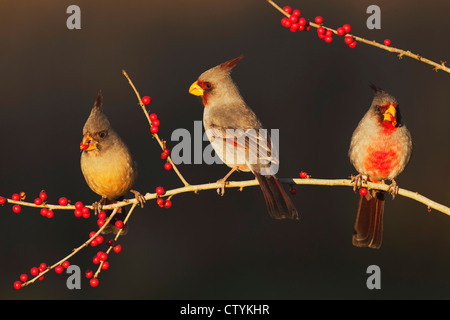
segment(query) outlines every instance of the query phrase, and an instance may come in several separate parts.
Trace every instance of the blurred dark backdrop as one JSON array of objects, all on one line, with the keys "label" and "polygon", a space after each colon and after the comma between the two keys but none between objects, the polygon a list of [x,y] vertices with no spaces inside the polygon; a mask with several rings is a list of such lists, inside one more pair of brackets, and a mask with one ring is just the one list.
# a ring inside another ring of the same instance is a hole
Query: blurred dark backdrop
[{"label": "blurred dark backdrop", "polygon": [[[99,199],[86,185],[79,166],[81,131],[99,89],[103,89],[105,110],[114,128],[128,144],[139,163],[140,176],[136,189],[152,193],[159,184],[167,189],[182,186],[174,173],[163,170],[159,147],[152,139],[134,93],[120,71],[125,68],[140,92],[153,98],[151,110],[160,116],[160,136],[168,141],[173,130],[181,127],[193,131],[194,121],[203,118],[200,99],[188,94],[189,85],[206,69],[242,54],[246,56],[232,74],[243,95],[267,128],[280,128],[281,167],[278,177],[297,177],[301,169],[316,178],[345,178],[354,172],[347,155],[351,134],[370,104],[373,94],[367,83],[372,82],[397,97],[414,141],[414,153],[406,170],[397,180],[401,187],[418,192],[448,206],[449,202],[449,124],[450,74],[433,71],[431,66],[362,44],[351,50],[336,36],[330,45],[318,39],[315,31],[293,34],[279,24],[282,16],[265,1],[137,1],[45,1],[33,2],[3,1],[0,5],[0,97],[0,135],[2,143],[0,163],[0,195],[10,198],[14,192],[25,191],[30,201],[44,188],[53,204],[61,196],[90,203]],[[99,288],[92,289],[84,277],[81,290],[67,290],[64,276],[49,272],[43,281],[16,292],[11,284],[42,261],[53,264],[83,242],[96,225],[95,219],[74,218],[72,211],[56,212],[52,220],[41,217],[38,210],[24,207],[20,214],[13,214],[9,204],[0,209],[0,299],[449,299],[450,241],[450,217],[435,211],[428,213],[425,206],[402,196],[386,202],[384,242],[380,251],[356,248],[350,244],[359,196],[346,187],[300,186],[294,200],[302,216],[300,222],[274,221],[269,217],[261,191],[256,186],[240,192],[230,189],[220,198],[214,190],[176,196],[171,209],[161,209],[152,201],[132,215],[129,235],[119,238],[124,251],[111,257],[109,270],[101,272]],[[307,20],[321,14],[330,28],[350,23],[356,35],[379,41],[390,38],[393,46],[413,51],[435,61],[450,59],[449,1],[320,1],[278,1],[279,6],[289,5],[300,10]],[[182,165],[178,166],[190,184],[214,182],[228,172],[227,166]],[[66,8],[73,3],[81,6],[81,30],[66,29]],[[382,30],[368,30],[366,8],[373,3],[381,6]],[[374,264],[381,267],[381,290],[371,291],[366,288],[367,266]],[[94,268],[90,260],[99,248],[87,248],[70,260],[84,270]],[[253,179],[252,174],[234,174],[232,180]]]}]

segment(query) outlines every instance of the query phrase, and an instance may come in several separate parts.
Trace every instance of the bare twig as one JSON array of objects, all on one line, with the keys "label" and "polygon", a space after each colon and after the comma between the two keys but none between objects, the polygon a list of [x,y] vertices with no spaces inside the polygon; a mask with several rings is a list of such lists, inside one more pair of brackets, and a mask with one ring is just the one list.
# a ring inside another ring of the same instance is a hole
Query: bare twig
[{"label": "bare twig", "polygon": [[[397,48],[389,46],[384,45],[373,40],[372,41],[352,34],[347,33],[345,36],[350,36],[354,38],[357,42],[361,42],[369,45],[377,47],[384,50],[398,54],[398,58],[400,59],[404,56],[406,56],[419,61],[427,64],[433,66],[435,71],[441,70],[450,73],[450,68],[446,66],[446,62],[441,61],[441,63],[437,63],[433,61],[423,57],[421,55],[417,54]],[[292,16],[286,12],[273,1],[271,0],[265,0],[280,12],[287,17]],[[312,22],[309,22],[309,25],[316,28],[320,27],[321,25]],[[330,30],[335,34],[337,34],[337,30],[327,27],[322,25],[326,30]]]}]

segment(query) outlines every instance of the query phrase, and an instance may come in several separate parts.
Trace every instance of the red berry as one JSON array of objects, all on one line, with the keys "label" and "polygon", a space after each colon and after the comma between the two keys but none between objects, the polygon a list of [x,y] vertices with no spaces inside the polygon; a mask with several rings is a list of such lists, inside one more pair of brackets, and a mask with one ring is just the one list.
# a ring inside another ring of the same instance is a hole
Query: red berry
[{"label": "red berry", "polygon": [[90,285],[93,287],[97,287],[99,283],[98,279],[96,278],[92,278],[90,281]]},{"label": "red berry", "polygon": [[365,196],[367,193],[368,192],[366,188],[360,188],[359,191],[360,195]]},{"label": "red berry", "polygon": [[158,127],[160,126],[160,120],[156,119],[157,120],[152,121],[152,125]]},{"label": "red berry", "polygon": [[90,213],[89,208],[85,207],[83,207],[82,211],[81,209],[83,218],[88,218],[90,217]]},{"label": "red berry", "polygon": [[159,195],[163,195],[165,191],[164,190],[162,187],[157,187],[156,190],[156,194]]},{"label": "red berry", "polygon": [[149,117],[150,120],[153,121],[157,120],[157,115],[153,113],[154,114],[150,114]]},{"label": "red berry", "polygon": [[152,100],[151,99],[149,96],[144,96],[142,99],[143,104],[147,105],[151,103]]},{"label": "red berry", "polygon": [[157,204],[161,207],[163,207],[164,203],[164,199],[160,198],[158,198],[156,202],[157,202]]},{"label": "red berry", "polygon": [[338,28],[337,30],[337,34],[341,36],[345,34],[345,30],[342,28]]},{"label": "red berry", "polygon": [[302,173],[301,171],[299,175],[300,177],[301,178],[306,178],[307,177],[307,173],[302,171]]},{"label": "red berry", "polygon": [[115,223],[115,227],[119,229],[123,227],[123,222],[121,220],[117,220]]},{"label": "red berry", "polygon": [[287,6],[286,5],[283,9],[283,11],[284,11],[289,14],[293,11],[292,10],[291,7]]},{"label": "red berry", "polygon": [[42,204],[42,200],[40,198],[36,198],[34,201],[34,204],[37,205],[41,205]]},{"label": "red berry", "polygon": [[92,261],[94,264],[98,264],[100,262],[100,258],[97,256],[95,256]]},{"label": "red berry", "polygon": [[390,46],[391,42],[389,39],[385,39],[384,41],[384,45],[389,46]]},{"label": "red berry", "polygon": [[49,218],[53,218],[54,214],[52,210],[47,210],[47,212],[46,217]]},{"label": "red berry", "polygon": [[295,15],[299,17],[301,13],[300,14],[300,10],[296,9],[294,11],[293,9],[292,15]]},{"label": "red berry", "polygon": [[67,261],[64,261],[62,265],[64,269],[65,268],[68,268],[70,266],[70,262],[66,260]]},{"label": "red berry", "polygon": [[42,281],[44,279],[44,275],[43,275],[37,279],[40,281]]},{"label": "red berry", "polygon": [[101,266],[101,268],[105,270],[109,268],[109,262],[108,261],[104,261]]},{"label": "red berry", "polygon": [[172,205],[172,204],[171,200],[166,200],[164,203],[164,207],[166,208],[170,208]]},{"label": "red berry", "polygon": [[96,239],[92,239],[94,240],[91,240],[90,245],[93,247],[97,246],[98,244]]},{"label": "red berry", "polygon": [[281,19],[281,22],[282,26],[286,26],[286,23],[290,20],[286,17],[285,17]]},{"label": "red berry", "polygon": [[306,24],[306,19],[304,18],[300,18],[298,22],[300,26],[305,26]]},{"label": "red berry", "polygon": [[165,148],[163,151],[163,153],[169,155],[170,151],[169,150]]},{"label": "red berry", "polygon": [[42,208],[40,211],[40,214],[45,217],[47,216],[48,210],[46,208]]},{"label": "red berry", "polygon": [[343,27],[342,27],[345,32],[345,33],[349,33],[351,30],[351,26],[348,24],[344,24]]},{"label": "red berry", "polygon": [[114,246],[113,250],[115,251],[113,252],[119,253],[122,249],[121,245],[119,244],[115,246]]},{"label": "red berry", "polygon": [[292,22],[288,19],[285,23],[284,25],[286,28],[290,28],[292,24]]},{"label": "red berry", "polygon": [[13,212],[15,213],[19,213],[21,211],[21,207],[18,205],[14,205],[12,208]]},{"label": "red berry", "polygon": [[103,241],[104,240],[102,236],[100,235],[98,235],[95,239],[98,244],[101,244]]},{"label": "red berry", "polygon": [[0,197],[0,204],[3,205],[6,201],[7,200],[3,197]]},{"label": "red berry", "polygon": [[167,162],[164,166],[165,169],[167,170],[171,170],[172,166],[171,163]]},{"label": "red berry", "polygon": [[79,201],[75,203],[75,209],[80,209],[81,210],[84,206],[82,202]]},{"label": "red berry", "polygon": [[33,267],[32,269],[31,267],[30,273],[31,275],[35,276],[39,274],[39,269],[35,267]]},{"label": "red berry", "polygon": [[62,273],[64,268],[62,266],[58,266],[56,267],[55,268],[55,272],[59,274]]},{"label": "red berry", "polygon": [[291,22],[292,23],[296,23],[298,20],[298,16],[294,15],[291,15],[289,19]]},{"label": "red berry", "polygon": [[163,152],[161,155],[161,159],[163,159],[167,158],[168,154],[167,154]]},{"label": "red berry", "polygon": [[293,32],[297,32],[299,28],[299,24],[297,23],[293,23],[290,28],[290,31]]},{"label": "red berry", "polygon": [[87,270],[85,274],[87,278],[91,278],[93,275],[93,271],[89,270]]},{"label": "red berry", "polygon": [[97,220],[97,224],[100,228],[101,227],[105,224],[105,220],[101,219],[99,219]]},{"label": "red berry", "polygon": [[19,278],[22,282],[26,282],[28,278],[27,274],[23,274],[22,275],[21,274]]},{"label": "red berry", "polygon": [[39,267],[39,269],[41,272],[45,271],[45,270],[47,267],[46,263],[41,263]]},{"label": "red berry", "polygon": [[331,36],[325,36],[324,41],[328,43],[331,43],[332,41],[333,40]]},{"label": "red berry", "polygon": [[317,16],[315,19],[315,23],[317,24],[321,24],[323,22],[323,18],[321,16]]},{"label": "red berry", "polygon": [[354,40],[353,42],[349,44],[350,49],[351,48],[355,48],[357,44],[356,40],[355,42]]},{"label": "red berry", "polygon": [[300,25],[298,29],[300,31],[302,31],[306,28],[304,27],[306,26]]},{"label": "red berry", "polygon": [[43,201],[45,201],[47,198],[47,194],[43,191],[41,191],[39,195],[39,198]]},{"label": "red berry", "polygon": [[107,246],[112,246],[114,242],[114,240],[113,239],[109,239],[106,243]]},{"label": "red berry", "polygon": [[15,201],[19,201],[20,199],[20,198],[19,194],[15,193],[17,194],[13,194],[11,198],[11,199]]},{"label": "red berry", "polygon": [[354,38],[350,36],[346,36],[344,39],[344,42],[349,45],[350,44],[355,40],[352,39]]},{"label": "red berry", "polygon": [[325,33],[325,34],[327,37],[331,37],[333,34],[331,30],[327,30]]},{"label": "red berry", "polygon": [[104,252],[100,251],[97,253],[97,257],[102,261],[108,260],[107,259],[107,254]]},{"label": "red berry", "polygon": [[66,206],[68,203],[68,199],[64,197],[61,197],[58,202],[59,202],[59,205],[64,206]]},{"label": "red berry", "polygon": [[81,217],[82,215],[83,214],[81,209],[77,209],[74,211],[74,215],[77,217]]},{"label": "red berry", "polygon": [[104,219],[106,218],[106,213],[102,211],[98,214],[98,218],[103,220]]},{"label": "red berry", "polygon": [[321,27],[320,26],[317,30],[317,32],[319,35],[324,34],[325,34],[326,31],[325,28]]},{"label": "red berry", "polygon": [[306,26],[305,24],[305,30],[308,31],[309,31],[311,27],[310,26],[308,23]]},{"label": "red berry", "polygon": [[297,189],[295,187],[291,187],[290,189],[290,193],[293,195],[295,195],[297,193]]},{"label": "red berry", "polygon": [[153,133],[157,133],[159,129],[158,128],[157,126],[151,126],[150,130],[152,134]]},{"label": "red berry", "polygon": [[14,288],[17,290],[21,289],[22,285],[20,281],[15,281],[14,284]]},{"label": "red berry", "polygon": [[90,231],[89,238],[92,238],[96,233],[97,232],[93,231],[91,233]]}]

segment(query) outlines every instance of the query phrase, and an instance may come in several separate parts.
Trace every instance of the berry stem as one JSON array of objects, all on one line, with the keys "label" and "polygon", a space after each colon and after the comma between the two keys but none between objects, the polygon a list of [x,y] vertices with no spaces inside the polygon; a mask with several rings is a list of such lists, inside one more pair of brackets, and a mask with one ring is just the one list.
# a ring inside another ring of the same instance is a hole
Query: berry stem
[{"label": "berry stem", "polygon": [[[363,43],[374,46],[392,53],[397,53],[400,60],[404,56],[406,56],[419,61],[427,64],[433,66],[435,71],[441,70],[450,73],[450,68],[445,65],[447,61],[442,61],[438,63],[423,57],[408,50],[407,51],[397,48],[389,46],[379,43],[374,40],[369,40],[347,33],[346,36],[350,36],[354,38],[355,41]],[[289,18],[291,15],[281,9],[276,3],[271,0],[265,0],[284,15]],[[317,24],[309,21],[309,26],[317,28],[321,26]],[[337,31],[331,28],[323,26],[326,29],[338,35]]]}]

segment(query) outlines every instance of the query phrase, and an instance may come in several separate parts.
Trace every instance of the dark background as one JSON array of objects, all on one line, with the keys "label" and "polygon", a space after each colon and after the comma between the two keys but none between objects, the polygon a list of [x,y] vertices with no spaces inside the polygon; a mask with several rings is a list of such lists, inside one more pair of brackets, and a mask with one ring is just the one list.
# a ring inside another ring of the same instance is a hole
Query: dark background
[{"label": "dark background", "polygon": [[[372,82],[397,97],[414,141],[414,151],[409,166],[397,180],[401,187],[418,192],[438,202],[449,205],[449,125],[450,75],[407,57],[399,60],[396,55],[362,43],[352,50],[337,35],[330,45],[318,39],[315,31],[294,34],[280,25],[282,15],[263,0],[243,1],[51,1],[3,1],[0,7],[0,134],[1,140],[0,195],[10,198],[13,193],[25,191],[30,202],[45,188],[52,204],[61,196],[90,203],[99,199],[86,185],[79,166],[81,131],[99,89],[104,91],[104,108],[114,128],[128,144],[140,166],[140,177],[135,189],[152,193],[159,184],[168,189],[182,186],[174,172],[164,171],[158,144],[151,138],[146,120],[121,70],[125,68],[142,95],[154,98],[150,109],[161,119],[160,136],[168,141],[173,130],[184,127],[193,133],[194,121],[203,118],[200,99],[187,93],[189,87],[203,71],[241,54],[246,55],[232,74],[245,99],[268,128],[280,128],[281,165],[278,177],[297,177],[302,169],[316,178],[345,178],[355,172],[347,156],[351,133],[369,107],[373,94],[367,83]],[[41,217],[37,209],[23,207],[21,214],[13,214],[9,204],[0,209],[0,299],[435,299],[450,299],[449,217],[403,196],[386,202],[383,247],[379,250],[352,247],[351,240],[358,199],[349,187],[299,186],[294,201],[302,217],[299,222],[275,221],[269,217],[261,191],[256,186],[240,192],[230,188],[222,198],[213,190],[174,196],[172,209],[160,209],[153,200],[131,215],[129,234],[119,239],[124,251],[109,258],[110,268],[100,274],[100,285],[93,290],[83,276],[81,290],[67,290],[64,276],[50,271],[43,280],[16,292],[12,283],[42,261],[53,264],[87,239],[88,232],[96,229],[96,219],[75,218],[72,211],[56,211],[52,220]],[[279,6],[289,5],[300,10],[308,20],[322,14],[326,25],[335,28],[349,22],[354,34],[381,42],[390,37],[392,46],[415,52],[437,62],[450,58],[449,1],[322,1],[278,1]],[[182,165],[178,166],[191,185],[217,181],[229,171],[225,165]],[[382,30],[368,30],[366,8],[373,3],[381,6]],[[72,4],[80,5],[82,30],[66,29],[66,8]],[[366,268],[373,263],[381,268],[381,290],[366,289]],[[99,249],[88,247],[69,261],[85,270],[94,268],[91,259]],[[233,174],[232,180],[253,179],[252,174]]]}]

